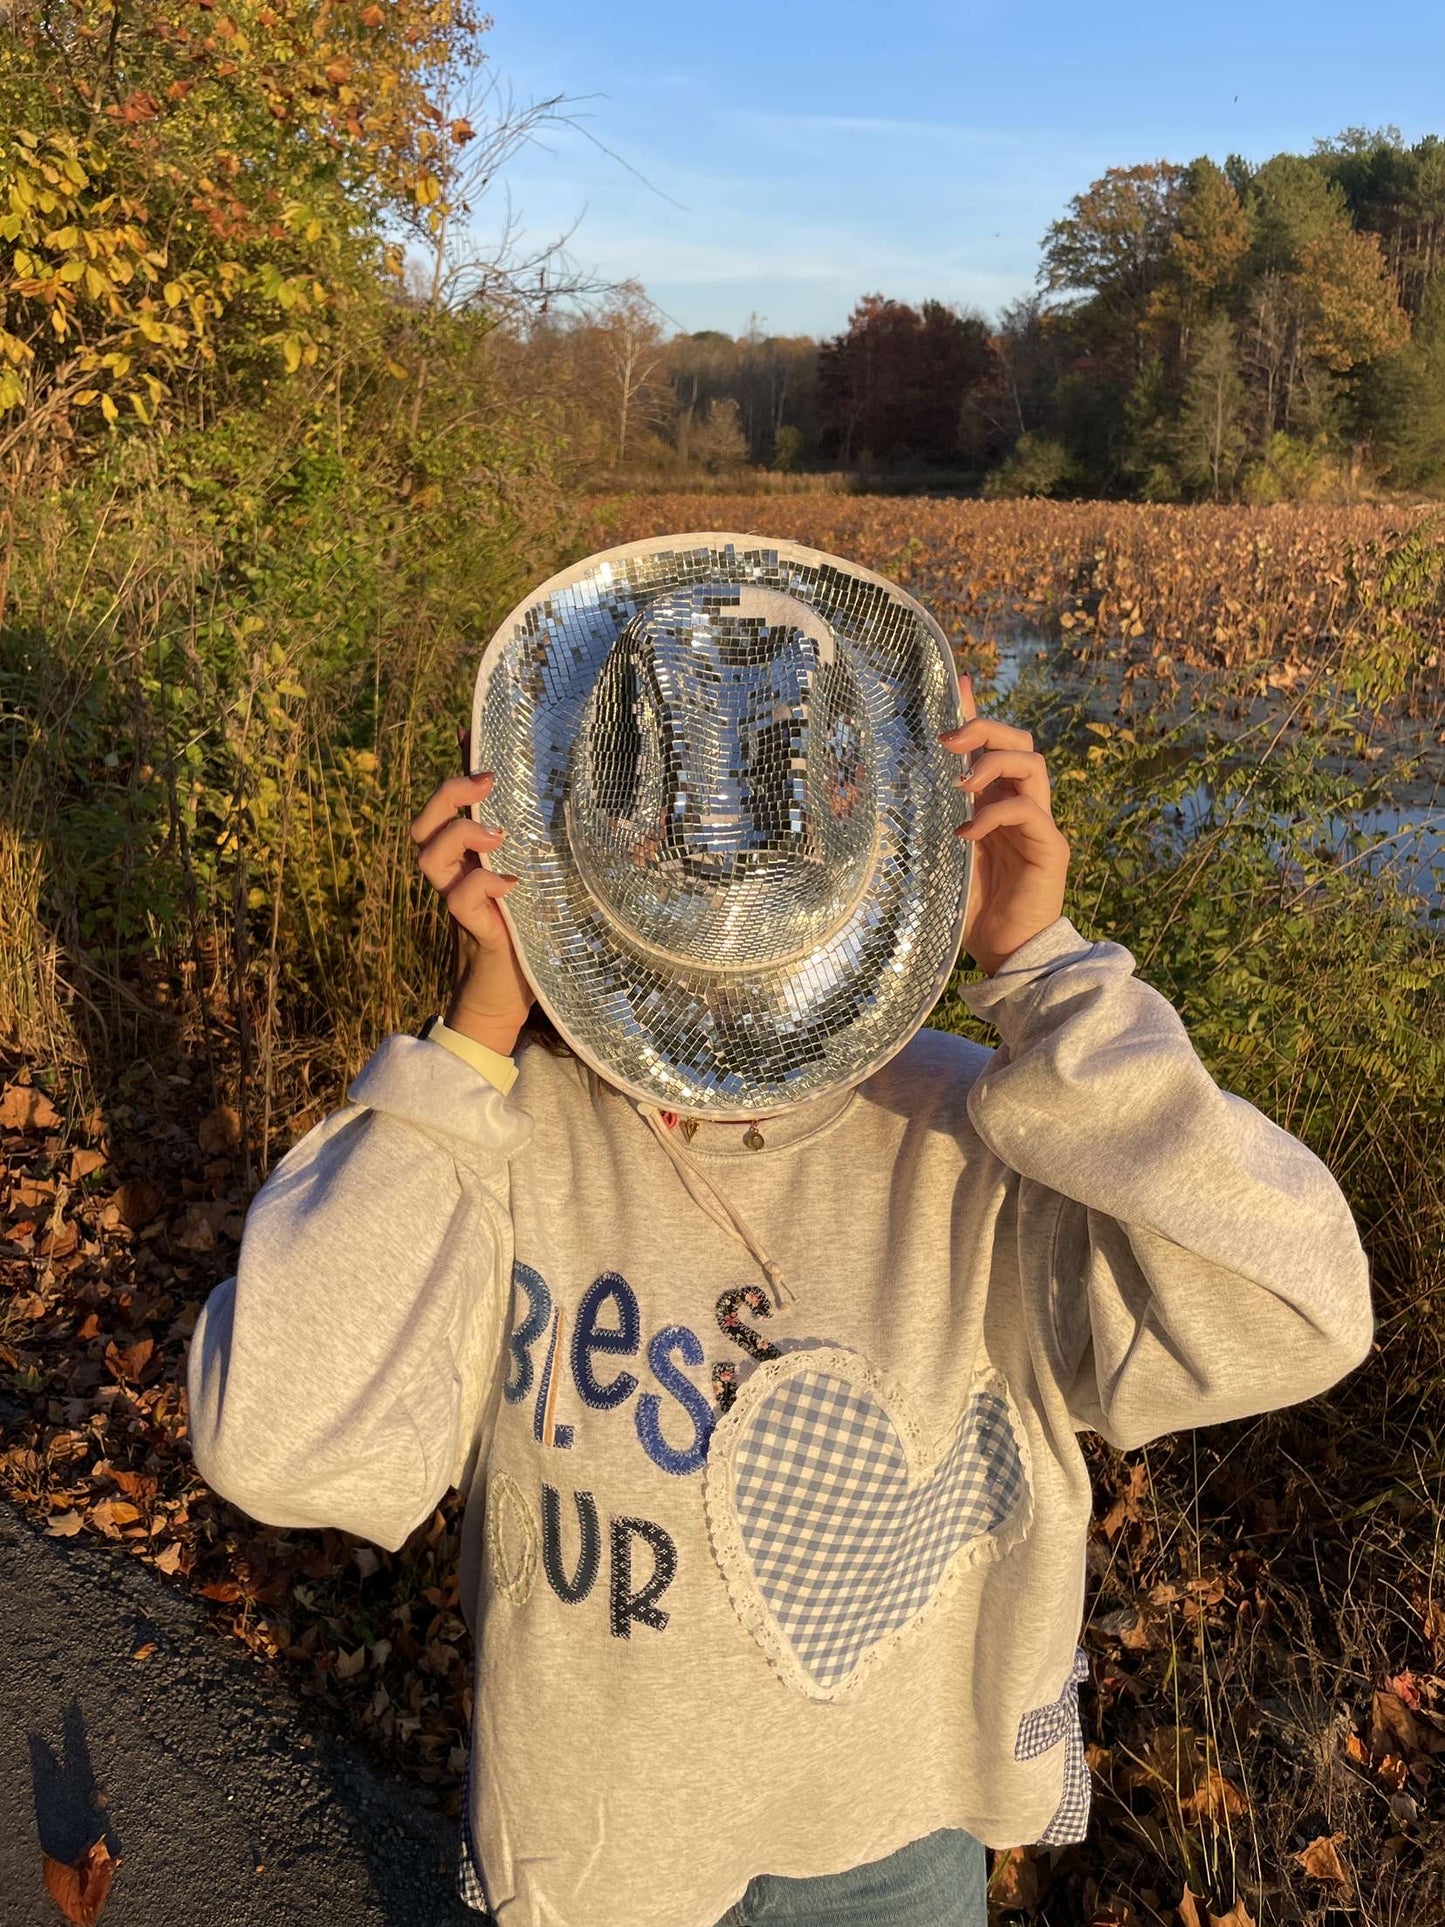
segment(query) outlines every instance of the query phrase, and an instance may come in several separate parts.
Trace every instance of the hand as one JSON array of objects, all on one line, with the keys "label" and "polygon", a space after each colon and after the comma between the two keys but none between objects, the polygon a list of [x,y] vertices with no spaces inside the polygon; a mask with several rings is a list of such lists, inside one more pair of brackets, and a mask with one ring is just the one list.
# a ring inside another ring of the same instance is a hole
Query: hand
[{"label": "hand", "polygon": [[958,781],[974,797],[974,817],[956,833],[976,845],[962,946],[991,977],[1014,951],[1062,915],[1069,855],[1069,843],[1053,821],[1047,768],[1027,732],[976,715],[970,676],[959,677],[965,724],[941,736],[945,749],[971,758],[969,772]]},{"label": "hand", "polygon": [[494,780],[491,772],[449,779],[440,785],[409,827],[421,871],[446,901],[456,938],[454,991],[444,1022],[503,1055],[510,1055],[533,1004],[533,993],[521,969],[499,902],[516,885],[517,877],[488,870],[480,862],[481,853],[496,850],[505,834],[457,813],[490,794]]}]

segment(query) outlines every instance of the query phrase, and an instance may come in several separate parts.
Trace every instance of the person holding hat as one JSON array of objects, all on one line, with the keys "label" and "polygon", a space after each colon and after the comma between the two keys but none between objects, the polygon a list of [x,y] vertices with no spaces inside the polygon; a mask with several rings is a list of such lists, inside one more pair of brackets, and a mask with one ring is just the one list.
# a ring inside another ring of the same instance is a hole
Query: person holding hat
[{"label": "person holding hat", "polygon": [[[834,556],[750,536],[701,533],[626,545],[554,576],[502,624],[479,668],[467,775],[442,784],[411,825],[421,868],[452,913],[461,967],[446,1020],[382,1042],[338,1111],[289,1152],[252,1203],[236,1276],[211,1294],[188,1368],[195,1462],[215,1489],[274,1525],[339,1527],[398,1549],[453,1486],[466,1490],[461,1587],[478,1654],[461,1891],[503,1927],[985,1927],[986,1849],[1083,1838],[1090,1793],[1078,1708],[1090,1490],[1080,1432],[1131,1450],[1166,1432],[1261,1412],[1326,1390],[1367,1355],[1373,1331],[1366,1262],[1344,1197],[1312,1153],[1207,1074],[1170,1003],[1139,979],[1125,946],[1086,938],[1063,914],[1069,848],[1052,818],[1047,768],[1025,733],[977,714],[938,625],[896,585]],[[956,994],[1000,1036],[996,1050],[925,1026],[963,948],[983,974]]]}]

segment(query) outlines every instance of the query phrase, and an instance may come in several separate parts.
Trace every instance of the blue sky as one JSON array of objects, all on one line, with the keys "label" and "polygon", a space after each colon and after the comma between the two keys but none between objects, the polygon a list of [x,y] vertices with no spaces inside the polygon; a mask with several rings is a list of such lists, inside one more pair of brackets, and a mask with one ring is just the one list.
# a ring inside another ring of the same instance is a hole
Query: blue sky
[{"label": "blue sky", "polygon": [[1257,160],[1352,125],[1398,124],[1408,140],[1445,127],[1440,85],[1445,13],[1438,0],[1396,0],[1387,13],[1357,0],[1216,0],[1211,5],[1002,3],[992,1],[727,0],[725,7],[646,0],[493,0],[496,24],[488,43],[495,68],[521,98],[566,92],[594,135],[651,183],[651,189],[576,133],[561,129],[513,164],[506,183],[514,213],[534,240],[578,224],[569,248],[576,262],[610,280],[638,277],[676,326],[744,332],[754,313],[768,333],[836,332],[858,295],[875,290],[910,301],[932,296],[993,312],[1033,284],[1041,235],[1068,200],[1109,165],[1237,151]]}]

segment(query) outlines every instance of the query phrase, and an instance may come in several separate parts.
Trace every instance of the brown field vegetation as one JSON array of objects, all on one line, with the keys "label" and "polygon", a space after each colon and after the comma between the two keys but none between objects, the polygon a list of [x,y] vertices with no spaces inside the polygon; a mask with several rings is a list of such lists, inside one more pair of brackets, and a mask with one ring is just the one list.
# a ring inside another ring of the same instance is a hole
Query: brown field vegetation
[{"label": "brown field vegetation", "polygon": [[1058,631],[1083,654],[1112,643],[1165,682],[1182,670],[1235,670],[1253,665],[1278,679],[1328,665],[1418,715],[1435,715],[1445,694],[1445,603],[1439,592],[1439,558],[1429,543],[1401,548],[1401,534],[1432,528],[1439,511],[1428,506],[1278,507],[1256,510],[1089,502],[977,501],[820,493],[778,496],[653,494],[620,496],[597,504],[588,530],[598,545],[670,532],[721,527],[794,540],[856,559],[904,583],[925,603],[964,652],[985,659],[1001,634],[1020,622]]}]

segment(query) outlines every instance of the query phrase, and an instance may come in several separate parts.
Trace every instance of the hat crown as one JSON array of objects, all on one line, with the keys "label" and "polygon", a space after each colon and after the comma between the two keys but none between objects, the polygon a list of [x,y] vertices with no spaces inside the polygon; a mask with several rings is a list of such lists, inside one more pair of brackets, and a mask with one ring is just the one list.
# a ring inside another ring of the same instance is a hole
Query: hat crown
[{"label": "hat crown", "polygon": [[845,645],[815,608],[784,591],[720,582],[662,592],[638,610],[619,633],[589,695],[572,754],[567,814],[569,843],[588,892],[636,943],[704,970],[771,965],[807,951],[840,927],[869,883],[878,829],[875,787],[867,778],[873,739],[862,690]]}]

